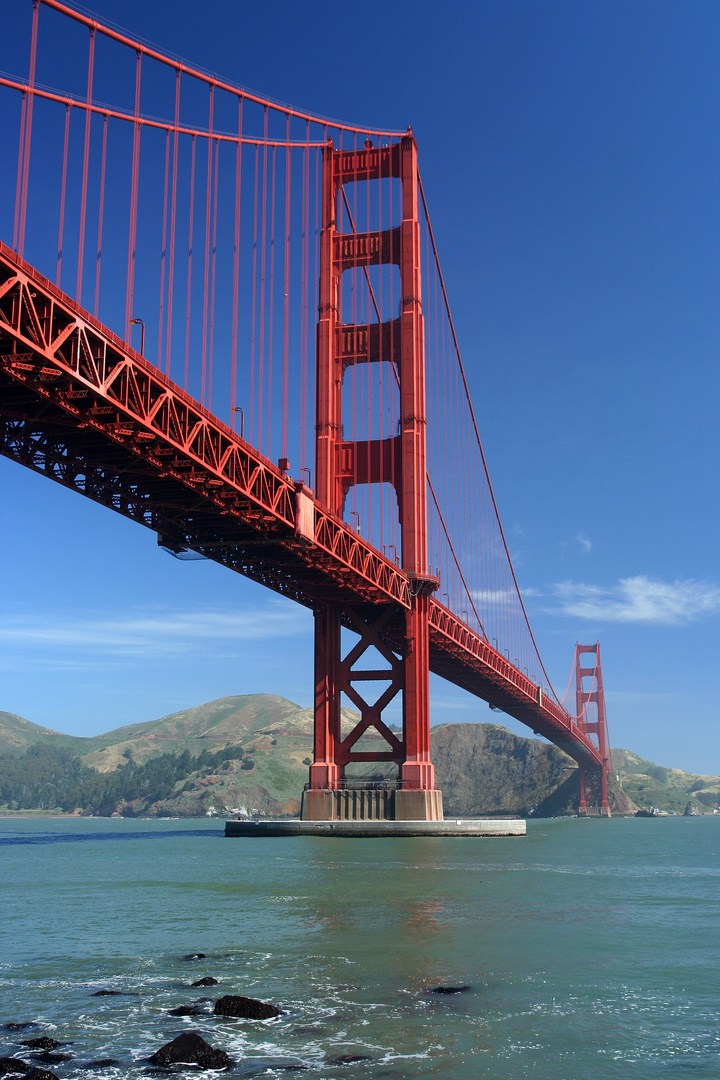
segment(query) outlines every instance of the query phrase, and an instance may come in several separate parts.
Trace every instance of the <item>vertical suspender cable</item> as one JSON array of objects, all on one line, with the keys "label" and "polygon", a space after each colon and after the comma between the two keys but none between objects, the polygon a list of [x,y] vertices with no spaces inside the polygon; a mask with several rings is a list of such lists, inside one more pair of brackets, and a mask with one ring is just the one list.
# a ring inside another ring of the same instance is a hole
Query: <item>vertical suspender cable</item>
[{"label": "vertical suspender cable", "polygon": [[66,104],[66,110],[64,136],[64,143],[59,222],[57,266],[56,273],[56,285],[60,288],[61,278],[61,271],[63,248],[63,241],[66,187],[68,155],[69,131],[70,109],[70,105]]},{"label": "vertical suspender cable", "polygon": [[180,85],[181,75],[180,70],[176,70],[175,106],[174,127],[173,170],[170,221],[170,240],[169,251],[167,324],[165,348],[165,372],[169,377],[170,371],[172,320],[174,273],[175,251],[176,203],[177,193],[178,153],[179,131]]},{"label": "vertical suspender cable", "polygon": [[134,278],[136,246],[138,188],[140,141],[140,126],[139,115],[142,53],[138,49],[136,56],[135,119],[134,126],[131,192],[130,224],[129,231],[125,329],[125,342],[130,345],[130,321],[133,316],[134,286]]},{"label": "vertical suspender cable", "polygon": [[241,190],[243,100],[240,96],[238,102],[238,138],[236,146],[235,179],[234,236],[233,259],[233,280],[231,330],[231,371],[230,414],[233,427],[235,414],[237,386],[237,342],[238,320],[239,282],[239,258]]},{"label": "vertical suspender cable", "polygon": [[91,27],[90,32],[87,85],[87,100],[85,114],[85,124],[81,197],[78,249],[76,296],[77,303],[82,304],[82,281],[84,254],[85,222],[86,216],[88,170],[92,112],[91,113],[92,98],[95,40],[95,29]]},{"label": "vertical suspender cable", "polygon": [[275,236],[276,173],[276,156],[277,146],[272,147],[272,166],[270,226],[271,237],[270,246],[270,275],[269,298],[269,329],[268,352],[268,386],[267,409],[267,456],[271,458],[271,421],[273,384],[272,379],[273,355],[274,305],[274,270]]},{"label": "vertical suspender cable", "polygon": [[286,170],[285,185],[285,226],[284,263],[284,301],[283,324],[283,365],[282,418],[282,457],[287,458],[288,387],[289,312],[290,266],[290,204],[291,170],[290,129],[290,119],[289,114],[286,119],[286,139],[287,145],[285,149]]},{"label": "vertical suspender cable", "polygon": [[217,236],[217,214],[218,192],[219,157],[220,140],[215,139],[215,169],[213,203],[212,261],[211,270],[210,317],[210,325],[208,359],[208,373],[207,406],[211,410],[213,378],[214,328],[215,298],[216,264]]},{"label": "vertical suspender cable", "polygon": [[196,145],[196,137],[193,133],[192,140],[189,220],[188,262],[187,281],[186,318],[185,351],[184,376],[184,389],[188,390],[189,364],[189,349],[190,327],[191,299],[192,271],[193,237],[194,204]]},{"label": "vertical suspender cable", "polygon": [[268,183],[267,177],[268,135],[268,109],[266,105],[264,112],[263,184],[262,203],[261,249],[260,309],[259,371],[258,384],[259,393],[258,402],[258,446],[262,451],[264,385],[264,341],[265,319],[265,284],[266,250],[267,187]]},{"label": "vertical suspender cable", "polygon": [[100,277],[102,246],[102,239],[104,204],[108,121],[108,115],[105,114],[103,120],[103,136],[101,160],[101,172],[98,217],[98,230],[96,264],[95,281],[94,310],[95,318],[98,318]]},{"label": "vertical suspender cable", "polygon": [[27,108],[27,93],[23,90],[21,96],[21,110],[18,149],[18,158],[16,184],[16,194],[13,233],[13,249],[17,252],[18,246],[20,211],[22,196],[22,184],[23,170],[25,125]]},{"label": "vertical suspender cable", "polygon": [[259,144],[255,144],[255,151],[254,215],[253,238],[252,291],[251,342],[251,369],[250,392],[250,441],[253,442],[254,429],[255,377],[256,312],[257,272],[257,241],[258,219],[258,193],[259,171]]},{"label": "vertical suspender cable", "polygon": [[17,253],[23,258],[28,185],[30,151],[35,72],[37,49],[37,40],[39,0],[33,0],[33,12],[29,76],[27,99],[24,112],[24,123],[22,132],[23,144],[23,164],[21,184],[21,196],[17,244]]},{"label": "vertical suspender cable", "polygon": [[165,270],[166,256],[167,222],[169,167],[170,141],[170,130],[169,127],[166,131],[163,210],[162,221],[161,263],[160,278],[160,292],[158,334],[158,352],[157,367],[162,371],[162,349],[164,322]]},{"label": "vertical suspender cable", "polygon": [[209,265],[210,253],[210,224],[212,189],[212,179],[213,151],[212,145],[214,90],[214,85],[211,85],[209,96],[209,115],[207,145],[207,175],[206,198],[205,238],[203,306],[201,365],[201,379],[200,398],[201,404],[205,404],[206,371],[208,312]]}]

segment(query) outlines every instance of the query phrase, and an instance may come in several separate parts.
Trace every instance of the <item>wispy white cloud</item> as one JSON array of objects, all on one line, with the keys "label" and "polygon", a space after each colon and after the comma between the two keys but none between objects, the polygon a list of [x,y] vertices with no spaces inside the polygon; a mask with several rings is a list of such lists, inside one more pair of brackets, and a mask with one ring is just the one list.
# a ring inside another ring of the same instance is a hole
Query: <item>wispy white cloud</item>
[{"label": "wispy white cloud", "polygon": [[656,581],[643,575],[621,579],[616,586],[607,588],[569,581],[556,584],[553,591],[559,603],[556,613],[590,620],[627,623],[634,622],[669,625],[685,623],[720,612],[720,586],[692,579],[670,582]]},{"label": "wispy white cloud", "polygon": [[75,659],[99,653],[117,656],[153,656],[185,653],[212,646],[213,651],[236,643],[293,636],[307,627],[301,610],[272,603],[260,609],[235,611],[229,609],[193,611],[136,611],[115,616],[105,614],[76,614],[69,616],[57,613],[41,616],[5,616],[0,629],[0,641],[4,648],[13,647],[21,652],[31,648],[50,652],[76,650]]},{"label": "wispy white cloud", "polygon": [[576,540],[580,545],[582,549],[585,553],[589,553],[592,548],[592,540],[581,532],[576,535]]}]

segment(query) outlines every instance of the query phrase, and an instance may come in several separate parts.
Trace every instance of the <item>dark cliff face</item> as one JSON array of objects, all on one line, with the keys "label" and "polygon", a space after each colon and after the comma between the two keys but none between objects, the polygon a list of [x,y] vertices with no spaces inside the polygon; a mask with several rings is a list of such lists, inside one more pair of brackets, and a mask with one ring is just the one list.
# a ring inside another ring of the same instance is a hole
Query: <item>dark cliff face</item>
[{"label": "dark cliff face", "polygon": [[[447,815],[515,814],[526,815],[532,811],[548,813],[572,812],[573,796],[578,788],[576,763],[557,747],[531,739],[522,738],[495,724],[459,723],[440,726],[432,730],[431,753],[436,772],[436,781],[443,793],[444,810]],[[544,804],[553,803],[552,809]]]},{"label": "dark cliff face", "polygon": [[[577,813],[579,802],[579,774],[576,762],[557,747],[534,739],[521,737],[496,724],[465,723],[439,726],[431,732],[431,753],[436,772],[436,781],[443,793],[444,812],[448,816],[506,814],[543,817]],[[632,813],[637,808],[625,795],[613,776],[607,778],[609,801],[613,813]],[[588,802],[599,803],[599,792],[593,789],[593,778],[588,777]]]}]

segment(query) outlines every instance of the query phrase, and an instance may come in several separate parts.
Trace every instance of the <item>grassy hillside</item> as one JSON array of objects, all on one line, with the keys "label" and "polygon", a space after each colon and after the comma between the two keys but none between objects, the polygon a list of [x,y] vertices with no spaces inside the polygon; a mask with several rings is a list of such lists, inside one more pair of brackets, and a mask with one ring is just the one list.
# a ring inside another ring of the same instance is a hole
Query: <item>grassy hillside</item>
[{"label": "grassy hillside", "polygon": [[[313,713],[281,697],[260,694],[226,697],[146,723],[125,726],[93,738],[75,738],[38,726],[9,713],[0,713],[0,811],[38,810],[107,815],[196,816],[214,811],[220,815],[257,812],[272,815],[297,814],[312,752]],[[431,731],[431,753],[448,815],[512,814],[546,816],[576,812],[578,802],[578,774],[575,762],[557,748],[535,739],[518,737],[498,724],[442,724]],[[611,803],[615,812],[633,812],[634,804],[681,812],[692,798],[701,812],[712,812],[712,803],[720,801],[720,778],[690,774],[657,766],[625,750],[614,750],[613,761],[621,783],[611,778]],[[395,767],[370,763],[354,767],[355,775],[389,775]],[[382,741],[368,732],[362,738],[362,748],[381,747]],[[358,716],[348,711],[343,714],[343,734]]]},{"label": "grassy hillside", "polygon": [[647,809],[653,807],[671,812],[682,813],[688,802],[692,801],[700,812],[711,812],[720,801],[720,777],[709,775],[688,773],[681,770],[659,766],[629,751],[621,749],[611,749],[614,772],[618,774],[624,791],[640,808]]},{"label": "grassy hillside", "polygon": [[39,742],[47,743],[57,746],[70,747],[74,749],[76,753],[83,753],[86,745],[94,740],[66,735],[32,723],[23,718],[11,713],[0,711],[0,754],[13,753],[23,753],[30,747],[35,745]]}]

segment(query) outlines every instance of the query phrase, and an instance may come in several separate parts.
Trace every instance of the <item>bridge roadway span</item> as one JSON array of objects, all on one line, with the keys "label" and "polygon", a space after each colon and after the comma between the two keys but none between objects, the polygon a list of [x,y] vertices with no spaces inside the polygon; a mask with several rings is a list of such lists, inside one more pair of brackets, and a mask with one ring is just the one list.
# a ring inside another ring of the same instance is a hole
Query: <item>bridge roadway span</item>
[{"label": "bridge roadway span", "polygon": [[[164,546],[195,551],[311,608],[319,602],[373,609],[390,604],[399,614],[385,623],[384,638],[393,649],[401,650],[405,610],[414,581],[339,518],[321,506],[307,487],[295,482],[0,241],[0,453],[154,530]],[[555,743],[586,768],[602,768],[599,752],[561,707],[461,619],[433,598],[430,603],[430,670],[512,716]]]}]

